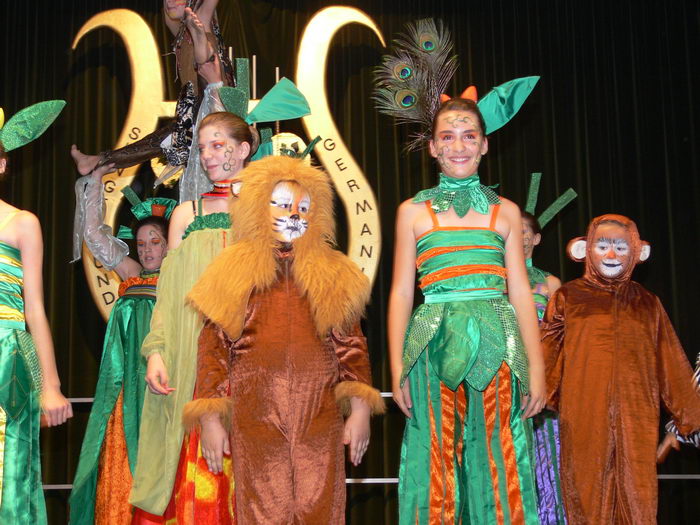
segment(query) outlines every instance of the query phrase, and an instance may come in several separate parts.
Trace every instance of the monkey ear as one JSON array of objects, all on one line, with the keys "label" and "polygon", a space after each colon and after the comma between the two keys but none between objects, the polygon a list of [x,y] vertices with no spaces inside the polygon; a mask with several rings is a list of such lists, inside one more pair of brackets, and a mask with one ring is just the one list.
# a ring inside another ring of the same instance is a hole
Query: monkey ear
[{"label": "monkey ear", "polygon": [[650,244],[646,241],[641,241],[642,245],[640,253],[639,261],[644,262],[649,258],[651,249]]},{"label": "monkey ear", "polygon": [[587,242],[585,237],[578,237],[573,239],[568,243],[567,248],[567,253],[571,259],[577,262],[581,262],[585,259],[586,255]]}]

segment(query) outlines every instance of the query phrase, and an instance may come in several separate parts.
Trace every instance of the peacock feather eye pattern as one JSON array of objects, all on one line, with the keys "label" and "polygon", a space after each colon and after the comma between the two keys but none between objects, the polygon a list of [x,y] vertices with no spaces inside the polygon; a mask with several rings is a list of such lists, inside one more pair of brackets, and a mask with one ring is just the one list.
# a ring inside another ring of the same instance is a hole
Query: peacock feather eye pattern
[{"label": "peacock feather eye pattern", "polygon": [[403,63],[398,63],[394,68],[394,73],[397,78],[403,80],[407,80],[413,76],[413,69],[410,65]]},{"label": "peacock feather eye pattern", "polygon": [[420,38],[420,48],[427,52],[431,52],[435,50],[436,44],[435,45],[436,38],[435,40],[435,35],[429,34],[423,34]]},{"label": "peacock feather eye pattern", "polygon": [[417,101],[417,97],[415,93],[409,90],[404,89],[397,92],[395,96],[396,103],[401,107],[406,109],[415,106]]}]

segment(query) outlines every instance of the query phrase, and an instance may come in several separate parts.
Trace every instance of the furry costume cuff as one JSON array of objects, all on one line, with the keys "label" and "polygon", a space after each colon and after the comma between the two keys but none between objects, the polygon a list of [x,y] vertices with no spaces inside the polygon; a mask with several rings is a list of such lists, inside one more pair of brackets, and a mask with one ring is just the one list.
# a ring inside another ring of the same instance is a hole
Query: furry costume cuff
[{"label": "furry costume cuff", "polygon": [[385,403],[381,396],[380,391],[365,383],[357,381],[342,381],[335,388],[335,395],[336,401],[344,417],[351,415],[351,405],[350,400],[353,396],[359,398],[366,402],[370,409],[372,415],[381,414],[385,413]]},{"label": "furry costume cuff", "polygon": [[186,404],[183,410],[183,424],[187,432],[200,427],[200,417],[207,414],[218,414],[223,425],[226,430],[230,432],[231,423],[232,400],[228,397],[222,398],[202,398],[191,401]]}]

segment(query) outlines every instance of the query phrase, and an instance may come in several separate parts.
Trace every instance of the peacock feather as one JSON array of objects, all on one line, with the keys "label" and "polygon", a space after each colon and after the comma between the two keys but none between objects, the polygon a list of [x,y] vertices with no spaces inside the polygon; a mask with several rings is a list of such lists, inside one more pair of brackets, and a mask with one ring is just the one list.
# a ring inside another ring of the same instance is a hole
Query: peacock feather
[{"label": "peacock feather", "polygon": [[453,53],[453,43],[449,31],[440,20],[436,23],[434,19],[423,19],[408,25],[406,33],[398,36],[392,43],[391,54],[383,56],[381,64],[375,70],[375,87],[373,98],[379,111],[395,118],[401,123],[418,123],[422,131],[412,135],[406,149],[410,150],[420,148],[430,137],[433,118],[440,106],[440,94],[444,92],[457,68],[457,57]]}]

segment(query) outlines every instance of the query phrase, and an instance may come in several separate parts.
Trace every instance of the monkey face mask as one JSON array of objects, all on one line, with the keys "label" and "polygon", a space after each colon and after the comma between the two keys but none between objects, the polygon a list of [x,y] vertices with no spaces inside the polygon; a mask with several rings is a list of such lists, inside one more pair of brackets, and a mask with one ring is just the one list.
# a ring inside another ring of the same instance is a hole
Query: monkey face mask
[{"label": "monkey face mask", "polygon": [[586,271],[585,276],[590,280],[610,284],[629,280],[635,266],[649,257],[650,247],[648,243],[639,239],[638,231],[634,222],[628,218],[623,216],[610,214],[595,218],[589,226],[587,238],[581,237],[574,239],[570,242],[567,250],[571,258],[576,261],[586,260]]}]

